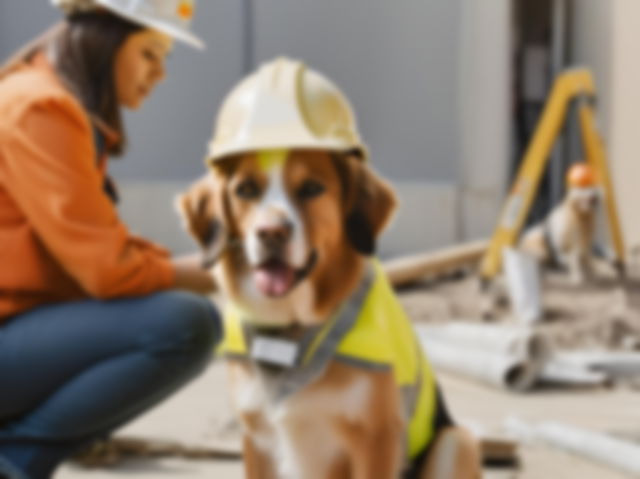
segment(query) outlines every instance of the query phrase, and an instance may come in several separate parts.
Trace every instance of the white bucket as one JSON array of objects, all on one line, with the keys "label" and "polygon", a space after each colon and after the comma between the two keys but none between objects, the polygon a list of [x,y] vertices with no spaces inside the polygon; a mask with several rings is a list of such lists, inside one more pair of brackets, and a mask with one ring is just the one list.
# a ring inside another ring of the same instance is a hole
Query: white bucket
[{"label": "white bucket", "polygon": [[542,308],[540,294],[540,274],[537,260],[532,256],[514,249],[506,247],[502,251],[505,276],[513,310],[520,321],[526,324],[531,324],[539,321],[542,317]]}]

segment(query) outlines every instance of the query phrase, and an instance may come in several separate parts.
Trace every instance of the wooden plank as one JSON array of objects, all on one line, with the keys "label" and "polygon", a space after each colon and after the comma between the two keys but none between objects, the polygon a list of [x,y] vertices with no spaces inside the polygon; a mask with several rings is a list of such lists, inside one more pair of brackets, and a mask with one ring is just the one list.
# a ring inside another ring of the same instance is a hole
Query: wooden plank
[{"label": "wooden plank", "polygon": [[518,452],[518,442],[512,439],[501,437],[481,437],[480,444],[483,461],[484,466],[513,467],[517,467],[519,463]]},{"label": "wooden plank", "polygon": [[394,286],[405,284],[418,280],[426,276],[444,274],[466,266],[473,266],[479,263],[489,244],[487,240],[481,240],[432,252],[408,256],[386,261],[384,267],[389,279]]},{"label": "wooden plank", "polygon": [[85,450],[73,457],[72,461],[87,468],[110,466],[135,458],[146,458],[177,457],[194,460],[237,460],[242,458],[241,446],[235,442],[221,443],[202,445],[189,445],[174,441],[151,438],[146,438],[123,436],[117,436],[106,440],[97,442]]}]

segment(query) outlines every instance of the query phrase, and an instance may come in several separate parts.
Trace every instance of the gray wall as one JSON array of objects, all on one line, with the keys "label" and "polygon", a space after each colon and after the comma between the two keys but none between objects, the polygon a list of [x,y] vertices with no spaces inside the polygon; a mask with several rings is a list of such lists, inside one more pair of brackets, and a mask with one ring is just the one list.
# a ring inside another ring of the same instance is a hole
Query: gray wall
[{"label": "gray wall", "polygon": [[388,177],[399,180],[410,179],[455,181],[458,156],[456,137],[457,60],[460,19],[460,1],[432,0],[416,2],[391,2],[383,0],[322,0],[255,0],[255,57],[258,62],[283,54],[301,59],[329,76],[343,89],[354,105],[365,141],[369,144],[374,164]]},{"label": "gray wall", "polygon": [[[130,149],[124,161],[114,162],[113,171],[116,178],[128,180],[188,180],[201,174],[206,142],[211,135],[213,117],[225,94],[242,75],[245,64],[259,63],[282,53],[304,60],[336,81],[345,91],[354,104],[365,139],[371,148],[374,162],[390,178],[454,181],[456,176],[457,151],[456,136],[456,57],[459,20],[458,1],[442,0],[396,3],[378,0],[325,0],[318,2],[295,0],[200,0],[194,29],[207,41],[208,49],[202,54],[179,45],[170,61],[168,79],[139,111],[127,114],[126,119],[130,132]],[[3,0],[0,4],[0,54],[2,58],[57,19],[60,14],[45,0]],[[243,19],[243,7],[253,5],[253,28],[247,28]]]},{"label": "gray wall", "polygon": [[3,60],[12,53],[12,51],[28,40],[38,35],[49,26],[53,24],[59,17],[56,10],[50,7],[46,1],[4,0],[0,2],[0,61]]},{"label": "gray wall", "polygon": [[588,67],[593,74],[598,94],[598,116],[604,137],[609,137],[609,128],[611,116],[613,61],[613,7],[616,2],[626,2],[630,0],[614,0],[606,3],[600,0],[579,0],[573,9],[572,29],[570,60],[572,65]]},{"label": "gray wall", "polygon": [[460,48],[457,56],[460,72],[458,77],[460,122],[458,131],[460,158],[457,182],[460,187],[460,211],[458,240],[489,237],[493,231],[506,190],[506,172],[510,148],[511,115],[511,40],[511,23],[513,0],[493,0],[489,3],[476,0],[460,0],[462,8],[460,28]]}]

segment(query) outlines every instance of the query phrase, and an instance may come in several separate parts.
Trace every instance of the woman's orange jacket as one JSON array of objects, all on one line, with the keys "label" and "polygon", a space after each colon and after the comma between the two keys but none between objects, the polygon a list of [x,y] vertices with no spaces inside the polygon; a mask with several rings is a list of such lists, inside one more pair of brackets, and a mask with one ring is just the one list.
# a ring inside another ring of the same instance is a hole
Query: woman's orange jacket
[{"label": "woman's orange jacket", "polygon": [[43,304],[90,297],[101,299],[141,295],[173,287],[175,279],[175,273],[167,251],[152,243],[132,235],[119,218],[112,202],[103,191],[106,157],[97,162],[91,122],[86,112],[73,95],[66,90],[43,55],[39,55],[31,64],[21,66],[0,80],[0,322],[15,314]]}]

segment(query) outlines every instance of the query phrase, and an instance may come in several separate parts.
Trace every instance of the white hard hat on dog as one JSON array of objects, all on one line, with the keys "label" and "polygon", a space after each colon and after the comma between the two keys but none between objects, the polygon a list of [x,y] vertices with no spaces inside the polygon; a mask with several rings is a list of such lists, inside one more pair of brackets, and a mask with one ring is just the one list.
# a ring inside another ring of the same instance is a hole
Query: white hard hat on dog
[{"label": "white hard hat on dog", "polygon": [[195,7],[195,0],[50,0],[54,5],[60,8],[68,15],[81,12],[85,12],[103,8],[117,15],[144,26],[157,30],[197,48],[204,49],[204,43],[189,30]]},{"label": "white hard hat on dog", "polygon": [[209,163],[218,161],[232,155],[259,150],[305,148],[355,152],[363,158],[367,156],[366,148],[361,140],[351,106],[341,91],[326,77],[306,67],[303,63],[285,58],[279,58],[264,65],[244,79],[228,94],[219,112],[207,159]]}]

